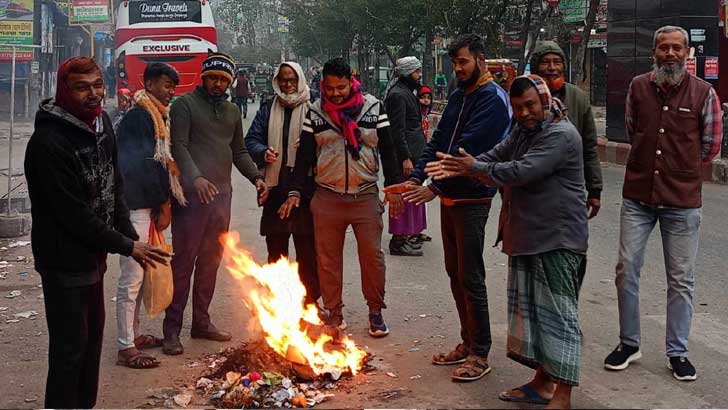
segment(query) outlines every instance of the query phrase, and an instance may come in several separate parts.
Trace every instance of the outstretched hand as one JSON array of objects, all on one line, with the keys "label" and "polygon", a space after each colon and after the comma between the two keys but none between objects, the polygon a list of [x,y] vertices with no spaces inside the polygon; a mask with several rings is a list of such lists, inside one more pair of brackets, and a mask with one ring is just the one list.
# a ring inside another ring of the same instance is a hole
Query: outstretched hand
[{"label": "outstretched hand", "polygon": [[434,179],[438,180],[456,177],[472,176],[473,172],[473,169],[476,159],[465,151],[463,148],[459,148],[460,156],[455,156],[437,151],[436,156],[441,160],[428,163],[425,169],[425,172]]},{"label": "outstretched hand", "polygon": [[404,203],[401,195],[396,193],[385,193],[384,202],[389,205],[389,214],[391,218],[397,218],[402,212],[404,208]]}]

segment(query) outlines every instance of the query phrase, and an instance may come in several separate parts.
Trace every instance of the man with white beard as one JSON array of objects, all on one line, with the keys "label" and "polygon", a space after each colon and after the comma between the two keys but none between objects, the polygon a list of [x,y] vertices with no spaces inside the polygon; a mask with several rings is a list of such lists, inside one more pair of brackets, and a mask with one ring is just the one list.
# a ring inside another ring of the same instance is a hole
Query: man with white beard
[{"label": "man with white beard", "polygon": [[615,280],[618,293],[620,328],[620,344],[605,360],[605,368],[612,370],[622,370],[641,357],[640,346],[639,283],[646,245],[651,232],[659,220],[665,259],[667,282],[666,354],[669,360],[668,366],[677,380],[690,381],[697,379],[696,370],[688,359],[688,340],[693,312],[694,269],[698,246],[701,217],[701,192],[703,177],[703,164],[711,161],[720,151],[723,124],[719,99],[710,84],[688,73],[685,66],[689,52],[687,32],[681,27],[665,26],[654,33],[654,70],[632,79],[626,102],[626,128],[631,147],[623,189],[619,254]]}]

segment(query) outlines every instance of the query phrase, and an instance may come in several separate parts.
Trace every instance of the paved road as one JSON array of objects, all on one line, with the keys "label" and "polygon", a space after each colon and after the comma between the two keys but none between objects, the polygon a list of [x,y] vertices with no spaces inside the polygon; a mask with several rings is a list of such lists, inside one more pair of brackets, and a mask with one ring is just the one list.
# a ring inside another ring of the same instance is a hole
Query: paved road
[{"label": "paved road", "polygon": [[[581,323],[585,338],[580,387],[574,392],[574,405],[583,408],[667,408],[728,407],[728,401],[722,391],[728,372],[728,305],[724,291],[728,287],[724,259],[728,228],[728,187],[706,184],[703,227],[695,296],[695,318],[691,340],[691,357],[699,372],[699,380],[690,384],[675,381],[668,372],[664,355],[665,281],[661,249],[656,234],[650,244],[642,277],[643,359],[622,373],[611,373],[602,369],[602,360],[618,341],[616,290],[613,283],[617,244],[622,168],[606,166],[602,214],[592,222],[588,273],[581,297]],[[472,408],[516,408],[496,399],[498,392],[524,383],[532,372],[505,357],[506,325],[506,257],[491,246],[485,252],[494,344],[490,358],[494,371],[482,380],[471,384],[453,384],[448,377],[451,369],[429,365],[431,355],[458,343],[457,317],[444,270],[439,232],[439,206],[429,206],[429,232],[436,240],[426,245],[424,258],[386,257],[388,273],[386,318],[392,333],[388,338],[373,340],[366,335],[366,309],[361,293],[353,235],[347,234],[345,315],[354,338],[378,356],[373,363],[381,369],[373,376],[358,376],[352,393],[341,393],[325,406],[333,408],[350,407],[426,408],[449,407]],[[221,268],[217,292],[211,310],[218,326],[233,331],[234,341],[225,345],[189,339],[189,316],[183,333],[186,355],[172,358],[162,356],[163,366],[151,371],[132,370],[115,366],[116,338],[114,295],[118,271],[117,257],[111,257],[106,281],[107,317],[99,408],[127,408],[146,404],[145,391],[151,387],[169,387],[193,383],[202,371],[188,366],[204,355],[250,338],[239,285]],[[0,294],[22,288],[24,296],[14,299],[0,299],[0,306],[9,308],[0,322],[0,362],[6,363],[0,386],[0,408],[31,408],[41,406],[46,366],[47,340],[44,315],[37,273],[20,265],[12,268],[7,280],[0,281]],[[235,176],[232,228],[240,232],[245,246],[261,261],[265,258],[265,243],[258,235],[260,211],[255,205],[255,192],[245,179]],[[36,309],[39,319],[7,324],[5,320],[12,313]],[[494,241],[499,203],[494,203],[487,229],[487,243]],[[161,319],[143,318],[143,331],[161,333]],[[28,248],[0,253],[3,259],[30,253]],[[382,401],[381,393],[402,388],[400,397]],[[27,269],[32,277],[19,282],[13,269]],[[389,371],[399,376],[396,380],[385,375]]]}]

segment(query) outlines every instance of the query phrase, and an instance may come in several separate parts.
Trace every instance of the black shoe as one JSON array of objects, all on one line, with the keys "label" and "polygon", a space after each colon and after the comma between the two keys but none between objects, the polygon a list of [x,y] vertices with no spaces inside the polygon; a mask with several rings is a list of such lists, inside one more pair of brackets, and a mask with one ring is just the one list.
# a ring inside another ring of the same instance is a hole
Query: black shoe
[{"label": "black shoe", "polygon": [[684,381],[693,381],[697,379],[696,370],[687,357],[670,357],[667,367],[673,371],[673,375],[677,380]]},{"label": "black shoe", "polygon": [[419,240],[417,236],[413,236],[408,238],[407,243],[410,247],[416,250],[418,250],[422,249],[423,243],[423,242]]},{"label": "black shoe", "polygon": [[412,248],[409,243],[405,242],[397,246],[390,243],[390,254],[394,256],[423,256],[423,252],[419,249]]},{"label": "black shoe", "polygon": [[204,339],[222,342],[230,341],[232,339],[232,335],[227,332],[219,330],[210,324],[207,330],[201,330],[193,328],[191,331],[191,337],[197,339]]},{"label": "black shoe", "polygon": [[165,337],[163,341],[163,353],[167,355],[180,355],[184,353],[184,349],[182,345],[178,336],[171,336],[169,337]]},{"label": "black shoe", "polygon": [[381,313],[369,313],[369,330],[368,332],[370,336],[377,338],[386,337],[389,333],[389,331]]},{"label": "black shoe", "polygon": [[642,357],[639,347],[634,347],[620,343],[615,350],[610,353],[605,360],[604,363],[605,368],[611,370],[623,370],[627,368],[631,362],[638,360]]}]

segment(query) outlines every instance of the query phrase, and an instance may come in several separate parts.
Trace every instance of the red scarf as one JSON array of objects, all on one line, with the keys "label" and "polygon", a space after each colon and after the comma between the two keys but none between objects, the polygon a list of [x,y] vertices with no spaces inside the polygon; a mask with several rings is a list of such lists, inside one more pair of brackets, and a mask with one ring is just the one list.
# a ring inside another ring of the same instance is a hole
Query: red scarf
[{"label": "red scarf", "polygon": [[55,98],[55,105],[61,108],[85,123],[93,130],[96,119],[100,116],[103,110],[102,104],[92,111],[86,110],[83,106],[76,103],[72,97],[72,91],[67,81],[68,74],[67,71],[69,65],[73,59],[67,60],[59,67],[57,75],[57,88]]},{"label": "red scarf", "polygon": [[[364,99],[360,89],[360,83],[357,79],[352,77],[352,88],[350,97],[341,104],[335,104],[328,100],[324,92],[322,96],[322,108],[329,116],[335,124],[341,128],[347,141],[350,152],[354,159],[358,160],[361,147],[361,133],[356,122],[356,118],[363,108]],[[323,82],[320,89],[324,89]]]}]

